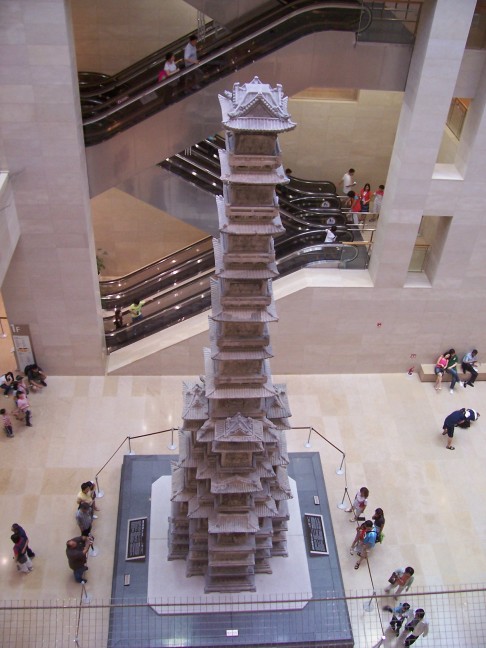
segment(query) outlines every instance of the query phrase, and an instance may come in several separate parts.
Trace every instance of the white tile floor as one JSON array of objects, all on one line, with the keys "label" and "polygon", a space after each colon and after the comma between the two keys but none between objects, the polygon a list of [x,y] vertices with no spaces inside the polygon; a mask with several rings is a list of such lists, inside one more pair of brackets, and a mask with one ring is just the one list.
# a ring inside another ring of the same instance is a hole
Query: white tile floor
[{"label": "white tile floor", "polygon": [[[444,417],[456,408],[473,407],[481,411],[486,391],[486,384],[480,383],[473,389],[435,392],[432,383],[420,383],[416,375],[379,375],[300,376],[274,377],[275,382],[287,382],[294,426],[312,426],[346,453],[346,477],[335,474],[342,456],[317,436],[312,435],[310,451],[320,451],[346,590],[351,592],[373,588],[366,565],[356,571],[348,549],[354,534],[348,515],[338,509],[347,479],[351,495],[363,484],[370,489],[369,512],[380,505],[386,514],[385,542],[375,550],[370,562],[375,588],[383,588],[393,568],[410,564],[416,569],[415,591],[428,587],[486,582],[486,518],[484,511],[486,440],[486,414],[468,430],[456,431],[454,452],[447,451],[440,432]],[[82,481],[92,479],[126,437],[166,429],[179,425],[182,401],[180,377],[52,377],[43,393],[31,395],[34,428],[16,427],[14,440],[0,436],[0,503],[3,515],[0,549],[0,586],[2,599],[23,600],[51,600],[75,597],[80,593],[65,560],[65,541],[78,533],[74,520],[76,495]],[[120,465],[126,443],[98,477],[105,496],[99,503],[101,510],[94,532],[100,555],[90,560],[89,587],[94,597],[106,599],[110,596]],[[33,573],[23,576],[14,571],[9,528],[14,521],[26,527],[36,554]],[[132,448],[138,453],[168,453],[169,434],[133,441]],[[289,451],[303,451],[308,432],[304,430],[288,431]],[[437,639],[440,619],[432,617],[428,646],[453,646],[445,638]],[[361,612],[352,615],[354,624],[362,625]],[[12,402],[2,397],[2,405],[10,409]],[[361,645],[371,646],[369,637]]]}]

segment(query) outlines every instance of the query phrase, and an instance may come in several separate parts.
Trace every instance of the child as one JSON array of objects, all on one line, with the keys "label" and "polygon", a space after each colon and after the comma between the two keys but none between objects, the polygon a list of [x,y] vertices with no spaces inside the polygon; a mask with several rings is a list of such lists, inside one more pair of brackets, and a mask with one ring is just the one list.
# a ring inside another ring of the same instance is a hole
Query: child
[{"label": "child", "polygon": [[6,436],[10,438],[14,436],[13,432],[12,423],[10,418],[5,409],[1,408],[3,409],[0,409],[0,414],[2,417],[3,424],[6,435]]},{"label": "child", "polygon": [[369,495],[369,490],[365,487],[361,487],[360,492],[356,493],[354,501],[352,507],[346,510],[347,513],[353,513],[353,517],[350,518],[350,522],[354,522],[358,521],[360,516],[362,516],[367,505],[367,499]]},{"label": "child", "polygon": [[22,391],[17,391],[16,395],[17,397],[17,408],[25,417],[25,425],[32,428],[31,417],[31,413],[29,401],[27,399],[26,395],[21,392]]},{"label": "child", "polygon": [[374,213],[378,214],[379,215],[381,208],[382,201],[384,193],[385,187],[384,185],[379,185],[378,191],[374,192],[374,200],[373,209]]},{"label": "child", "polygon": [[387,611],[393,614],[390,622],[390,626],[398,638],[402,626],[404,621],[408,621],[409,617],[413,614],[410,610],[410,603],[404,602],[393,608],[387,605],[383,607],[383,611]]}]

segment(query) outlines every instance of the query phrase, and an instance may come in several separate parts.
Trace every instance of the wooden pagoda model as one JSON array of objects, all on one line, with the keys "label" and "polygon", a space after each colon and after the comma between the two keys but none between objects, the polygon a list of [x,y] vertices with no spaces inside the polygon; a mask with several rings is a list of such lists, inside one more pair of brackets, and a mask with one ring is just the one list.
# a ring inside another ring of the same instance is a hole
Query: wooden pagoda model
[{"label": "wooden pagoda model", "polygon": [[274,186],[288,181],[283,171],[277,134],[295,128],[287,111],[287,100],[280,85],[272,88],[255,77],[249,84],[234,84],[233,91],[219,96],[226,133],[226,150],[220,152],[224,195],[217,197],[220,239],[214,239],[215,275],[211,283],[212,313],[209,319],[210,349],[204,349],[205,375],[197,382],[184,382],[183,425],[180,432],[180,455],[172,470],[172,505],[169,523],[169,559],[186,559],[186,576],[205,574],[205,592],[228,592],[255,591],[255,573],[271,573],[270,557],[287,555],[286,537],[288,514],[287,500],[292,497],[287,472],[288,459],[285,435],[290,414],[285,385],[272,383],[269,362],[272,356],[268,324],[277,320],[271,281],[277,274],[273,237],[283,232]]}]

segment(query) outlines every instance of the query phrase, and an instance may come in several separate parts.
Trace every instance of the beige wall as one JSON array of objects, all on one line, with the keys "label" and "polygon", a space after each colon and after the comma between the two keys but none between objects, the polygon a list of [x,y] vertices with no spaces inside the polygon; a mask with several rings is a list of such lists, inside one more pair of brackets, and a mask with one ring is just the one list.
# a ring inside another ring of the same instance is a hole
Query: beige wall
[{"label": "beige wall", "polygon": [[144,57],[197,28],[197,11],[182,0],[71,0],[77,64],[79,70],[99,72],[111,75],[120,71]]},{"label": "beige wall", "polygon": [[2,286],[6,311],[11,324],[29,324],[37,359],[48,373],[100,374],[104,368],[104,340],[91,220],[77,81],[68,0],[56,0],[43,3],[36,0],[3,0],[0,4],[2,63],[0,70],[0,168],[9,172],[21,234]]},{"label": "beige wall", "polygon": [[207,237],[206,233],[173,217],[166,213],[117,189],[112,189],[91,200],[94,232],[98,257],[102,259],[105,266],[101,273],[103,278],[122,276],[160,259],[176,250]]},{"label": "beige wall", "polygon": [[360,90],[356,101],[334,101],[289,99],[289,109],[293,120],[298,124],[298,128],[291,132],[282,134],[279,138],[285,165],[291,168],[294,175],[301,178],[330,180],[337,184],[345,172],[351,167],[356,169],[356,180],[360,188],[368,181],[374,190],[380,184],[385,184],[403,98],[403,92],[393,92],[366,90]]},{"label": "beige wall", "polygon": [[[271,361],[271,373],[303,374],[404,373],[412,366],[433,362],[441,351],[452,346],[461,354],[474,347],[484,350],[481,357],[486,357],[486,336],[483,316],[479,315],[475,290],[452,293],[448,289],[416,287],[397,290],[356,287],[330,287],[329,270],[307,270],[302,272],[319,274],[328,287],[306,288],[276,301],[279,322],[269,326],[274,356]],[[209,345],[209,333],[205,331],[192,337],[177,342],[161,351],[117,369],[112,373],[120,375],[191,375],[204,372],[202,348]],[[460,313],[469,313],[467,328]],[[345,271],[352,274],[362,271]]]}]

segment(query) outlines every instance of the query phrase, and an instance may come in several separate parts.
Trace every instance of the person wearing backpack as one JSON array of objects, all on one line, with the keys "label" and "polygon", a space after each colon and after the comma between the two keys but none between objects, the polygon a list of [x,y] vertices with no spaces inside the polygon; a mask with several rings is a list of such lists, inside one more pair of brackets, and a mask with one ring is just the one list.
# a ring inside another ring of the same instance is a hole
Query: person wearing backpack
[{"label": "person wearing backpack", "polygon": [[367,560],[370,553],[375,546],[377,539],[377,533],[372,521],[368,520],[364,523],[365,525],[366,533],[358,551],[359,558],[354,568],[355,570],[359,569],[360,565],[363,560]]}]

